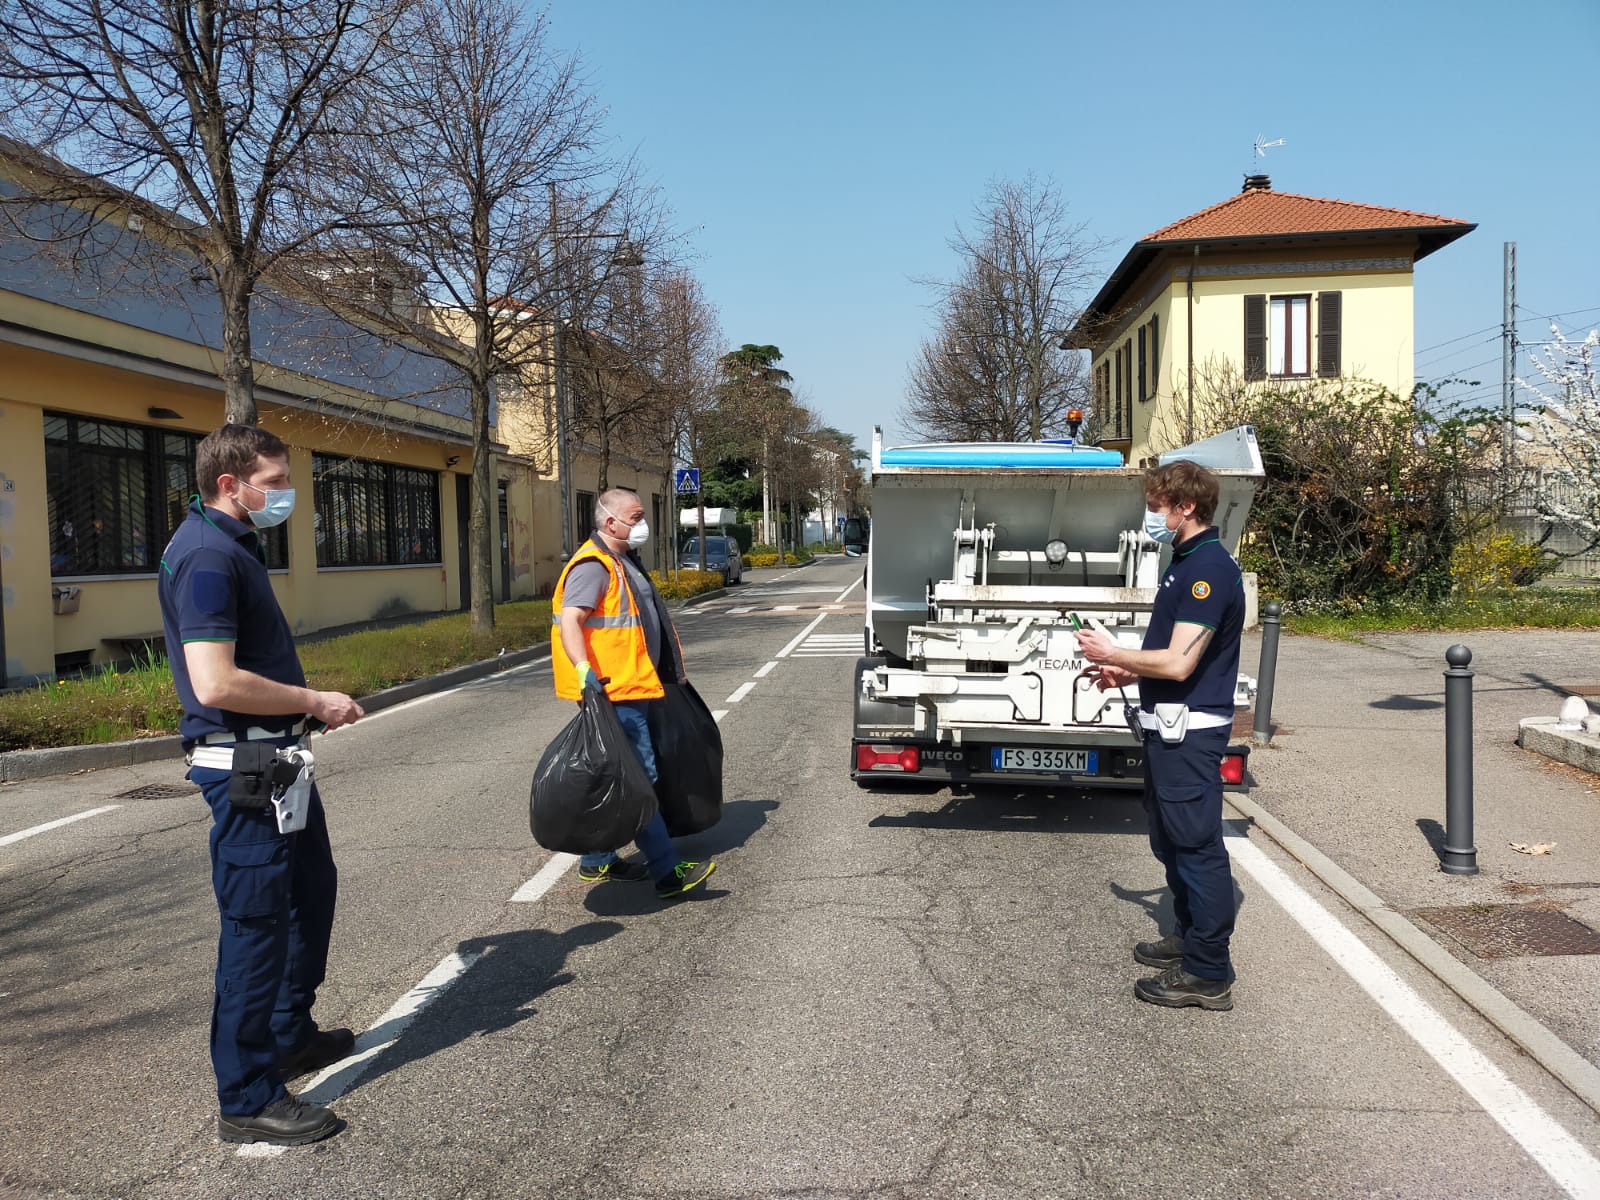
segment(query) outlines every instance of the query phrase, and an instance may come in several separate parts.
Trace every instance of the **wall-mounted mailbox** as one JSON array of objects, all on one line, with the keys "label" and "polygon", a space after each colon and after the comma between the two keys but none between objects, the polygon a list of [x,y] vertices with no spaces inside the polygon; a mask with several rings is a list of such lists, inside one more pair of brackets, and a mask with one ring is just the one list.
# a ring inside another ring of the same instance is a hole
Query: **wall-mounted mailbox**
[{"label": "wall-mounted mailbox", "polygon": [[75,585],[60,585],[52,587],[53,609],[54,613],[58,615],[73,614],[79,611],[81,588]]}]

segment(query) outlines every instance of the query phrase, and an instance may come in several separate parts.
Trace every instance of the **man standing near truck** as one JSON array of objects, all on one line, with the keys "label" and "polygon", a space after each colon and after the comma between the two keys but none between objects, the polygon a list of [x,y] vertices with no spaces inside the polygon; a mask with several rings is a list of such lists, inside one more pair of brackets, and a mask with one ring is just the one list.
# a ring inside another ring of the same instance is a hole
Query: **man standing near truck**
[{"label": "man standing near truck", "polygon": [[1210,472],[1192,462],[1175,461],[1146,472],[1144,533],[1155,541],[1172,547],[1172,561],[1157,591],[1151,618],[1141,649],[1122,648],[1101,628],[1083,630],[1076,636],[1102,691],[1138,682],[1141,703],[1132,715],[1142,732],[1145,779],[1144,799],[1152,851],[1165,868],[1178,925],[1177,933],[1134,946],[1134,959],[1161,972],[1135,983],[1136,998],[1156,1005],[1224,1011],[1232,1008],[1229,943],[1236,916],[1234,884],[1223,838],[1221,760],[1231,734],[1244,607],[1241,571],[1211,524],[1219,498],[1218,482]]}]

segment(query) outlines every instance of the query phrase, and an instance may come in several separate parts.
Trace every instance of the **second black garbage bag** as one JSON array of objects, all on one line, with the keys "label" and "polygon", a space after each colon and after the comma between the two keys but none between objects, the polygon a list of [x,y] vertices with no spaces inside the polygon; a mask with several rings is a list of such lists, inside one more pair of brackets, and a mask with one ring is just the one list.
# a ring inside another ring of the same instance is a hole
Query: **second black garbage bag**
[{"label": "second black garbage bag", "polygon": [[669,834],[681,837],[710,828],[720,821],[722,810],[723,746],[719,728],[708,707],[689,683],[663,683],[665,695],[650,706],[649,723],[657,760],[656,796]]},{"label": "second black garbage bag", "polygon": [[657,810],[656,796],[648,776],[605,694],[597,685],[585,688],[577,716],[556,736],[540,760],[533,781],[530,800],[530,827],[536,843],[548,850],[578,854],[596,853],[620,848],[632,842]]}]

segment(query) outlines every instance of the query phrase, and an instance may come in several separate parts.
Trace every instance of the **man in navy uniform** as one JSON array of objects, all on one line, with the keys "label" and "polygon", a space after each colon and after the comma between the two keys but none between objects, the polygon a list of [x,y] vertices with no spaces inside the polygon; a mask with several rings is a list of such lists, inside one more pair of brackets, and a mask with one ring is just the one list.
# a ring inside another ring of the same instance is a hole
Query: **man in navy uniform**
[{"label": "man in navy uniform", "polygon": [[287,448],[275,435],[256,427],[228,424],[210,433],[198,446],[196,466],[200,494],[164,552],[158,582],[165,638],[183,714],[180,728],[194,780],[211,808],[210,858],[221,923],[210,1041],[220,1107],[219,1136],[225,1141],[298,1145],[323,1139],[343,1127],[329,1109],[299,1102],[283,1081],[337,1061],[350,1053],[355,1039],[349,1029],[319,1030],[309,1011],[324,977],[338,880],[320,798],[312,785],[303,830],[283,833],[271,800],[240,789],[233,764],[303,744],[311,722],[332,730],[360,718],[363,709],[346,694],[308,690],[290,631],[271,587],[257,531],[283,522],[294,505]]},{"label": "man in navy uniform", "polygon": [[1172,549],[1172,562],[1159,588],[1141,649],[1122,648],[1102,630],[1085,630],[1076,635],[1086,659],[1097,666],[1101,691],[1138,682],[1145,768],[1144,798],[1152,851],[1165,868],[1178,926],[1177,932],[1134,947],[1134,959],[1161,972],[1136,982],[1135,993],[1140,1000],[1168,1007],[1194,1006],[1218,1011],[1232,1009],[1229,943],[1236,915],[1234,884],[1223,838],[1220,763],[1231,733],[1240,639],[1245,619],[1242,573],[1211,524],[1220,495],[1215,476],[1195,463],[1175,461],[1146,472],[1145,534]]}]

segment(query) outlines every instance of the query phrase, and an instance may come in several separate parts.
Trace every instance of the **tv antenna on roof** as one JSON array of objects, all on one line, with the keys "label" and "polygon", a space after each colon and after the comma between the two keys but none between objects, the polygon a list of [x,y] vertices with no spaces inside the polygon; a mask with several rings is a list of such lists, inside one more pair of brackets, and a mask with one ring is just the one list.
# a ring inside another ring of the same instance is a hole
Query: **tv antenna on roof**
[{"label": "tv antenna on roof", "polygon": [[1265,140],[1264,135],[1258,135],[1253,144],[1253,152],[1255,157],[1265,157],[1268,149],[1284,146],[1287,139],[1281,138],[1270,141]]}]

